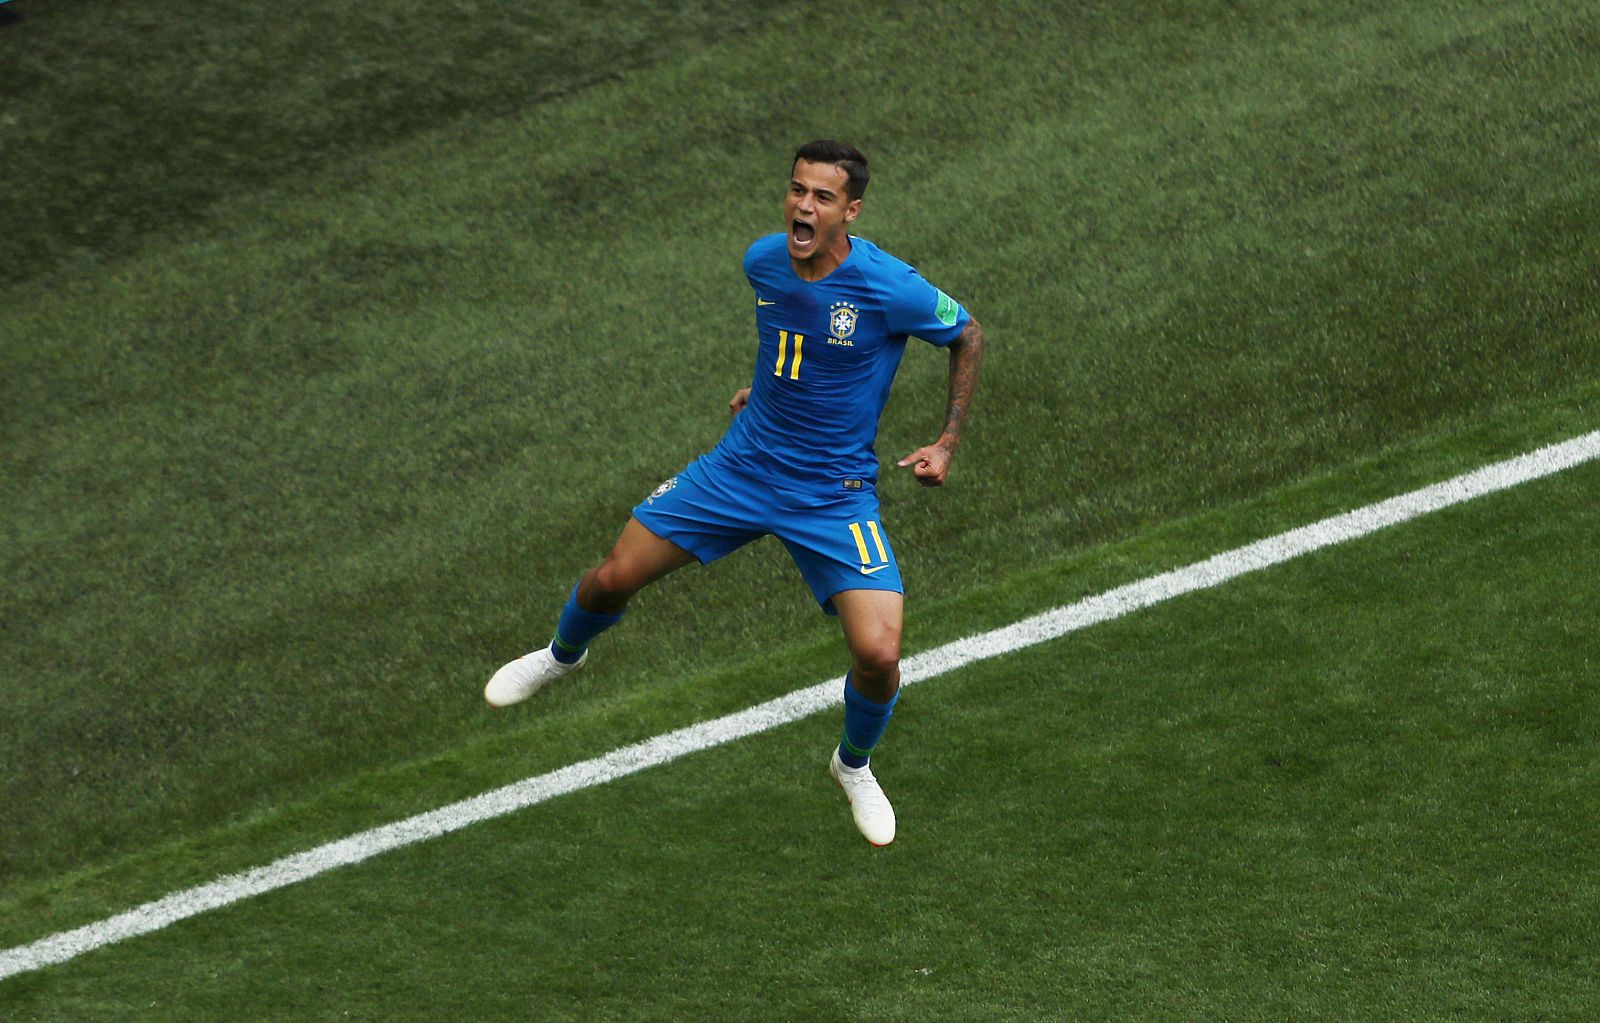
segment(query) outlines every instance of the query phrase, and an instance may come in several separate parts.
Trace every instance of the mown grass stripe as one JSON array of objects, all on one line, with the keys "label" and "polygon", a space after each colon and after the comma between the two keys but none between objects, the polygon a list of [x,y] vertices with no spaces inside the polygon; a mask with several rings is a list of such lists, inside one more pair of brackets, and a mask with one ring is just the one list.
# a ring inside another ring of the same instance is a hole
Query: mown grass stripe
[{"label": "mown grass stripe", "polygon": [[[690,726],[418,815],[283,858],[265,866],[181,891],[106,919],[0,952],[0,979],[70,961],[79,955],[387,852],[518,811],[565,794],[600,785],[694,753],[791,723],[842,702],[842,679],[836,677],[736,713]],[[1495,492],[1553,474],[1600,457],[1599,430],[1423,488],[1245,545],[1178,569],[1147,578],[1001,628],[949,643],[904,661],[903,685],[924,681],[981,660],[1022,649],[1190,593]]]}]

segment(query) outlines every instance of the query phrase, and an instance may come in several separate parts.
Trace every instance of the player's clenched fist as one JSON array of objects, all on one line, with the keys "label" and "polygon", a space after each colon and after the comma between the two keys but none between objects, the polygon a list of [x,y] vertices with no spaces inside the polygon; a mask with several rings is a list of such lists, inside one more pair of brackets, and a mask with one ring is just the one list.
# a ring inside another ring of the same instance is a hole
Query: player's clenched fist
[{"label": "player's clenched fist", "polygon": [[914,476],[921,485],[930,487],[943,485],[947,477],[951,456],[950,450],[940,445],[936,444],[920,448],[896,463],[901,467],[912,466]]}]

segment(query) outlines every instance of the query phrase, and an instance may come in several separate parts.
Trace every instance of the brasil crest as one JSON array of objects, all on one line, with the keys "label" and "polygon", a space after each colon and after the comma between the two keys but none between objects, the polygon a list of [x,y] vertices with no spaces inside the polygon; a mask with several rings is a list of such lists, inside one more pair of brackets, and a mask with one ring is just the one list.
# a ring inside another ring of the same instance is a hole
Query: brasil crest
[{"label": "brasil crest", "polygon": [[843,340],[850,337],[856,328],[859,315],[859,308],[845,300],[834,303],[830,308],[829,317],[829,334],[834,338]]}]

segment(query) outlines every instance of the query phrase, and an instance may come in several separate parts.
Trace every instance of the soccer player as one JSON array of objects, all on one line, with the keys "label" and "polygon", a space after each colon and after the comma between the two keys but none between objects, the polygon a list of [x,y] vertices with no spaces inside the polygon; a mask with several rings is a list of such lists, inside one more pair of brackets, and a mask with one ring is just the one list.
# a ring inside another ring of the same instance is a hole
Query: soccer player
[{"label": "soccer player", "polygon": [[875,441],[879,419],[909,335],[950,350],[948,401],[942,435],[898,461],[924,486],[943,486],[974,394],[984,347],[984,333],[968,312],[906,264],[848,231],[860,213],[869,175],[866,157],[851,146],[824,139],[804,145],[795,153],[785,206],[786,230],[757,240],[746,252],[743,266],[754,292],[758,348],[752,385],[732,395],[732,423],[720,443],[638,503],[610,553],[578,581],[561,612],[552,643],[503,666],[487,683],[484,699],[497,708],[515,703],[585,664],[589,642],[619,620],[631,596],[654,581],[694,561],[709,563],[768,533],[781,539],[824,612],[838,615],[852,662],[844,684],[844,735],[830,757],[829,772],[848,795],[855,823],[869,842],[882,846],[894,840],[896,817],[868,763],[897,702],[903,606],[902,577],[878,508]]}]

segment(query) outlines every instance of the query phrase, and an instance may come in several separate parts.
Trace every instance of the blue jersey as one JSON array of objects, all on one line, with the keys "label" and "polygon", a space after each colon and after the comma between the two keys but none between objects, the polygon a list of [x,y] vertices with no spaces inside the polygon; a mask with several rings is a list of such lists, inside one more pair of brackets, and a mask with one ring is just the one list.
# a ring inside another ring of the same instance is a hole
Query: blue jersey
[{"label": "blue jersey", "polygon": [[842,263],[822,280],[809,283],[795,274],[788,255],[784,233],[759,238],[745,254],[744,269],[755,292],[758,351],[750,399],[708,459],[773,483],[812,490],[858,490],[875,486],[878,465],[874,447],[878,424],[909,335],[941,347],[957,339],[971,317],[960,305],[922,278],[912,267],[861,238],[851,237],[851,251]]}]

